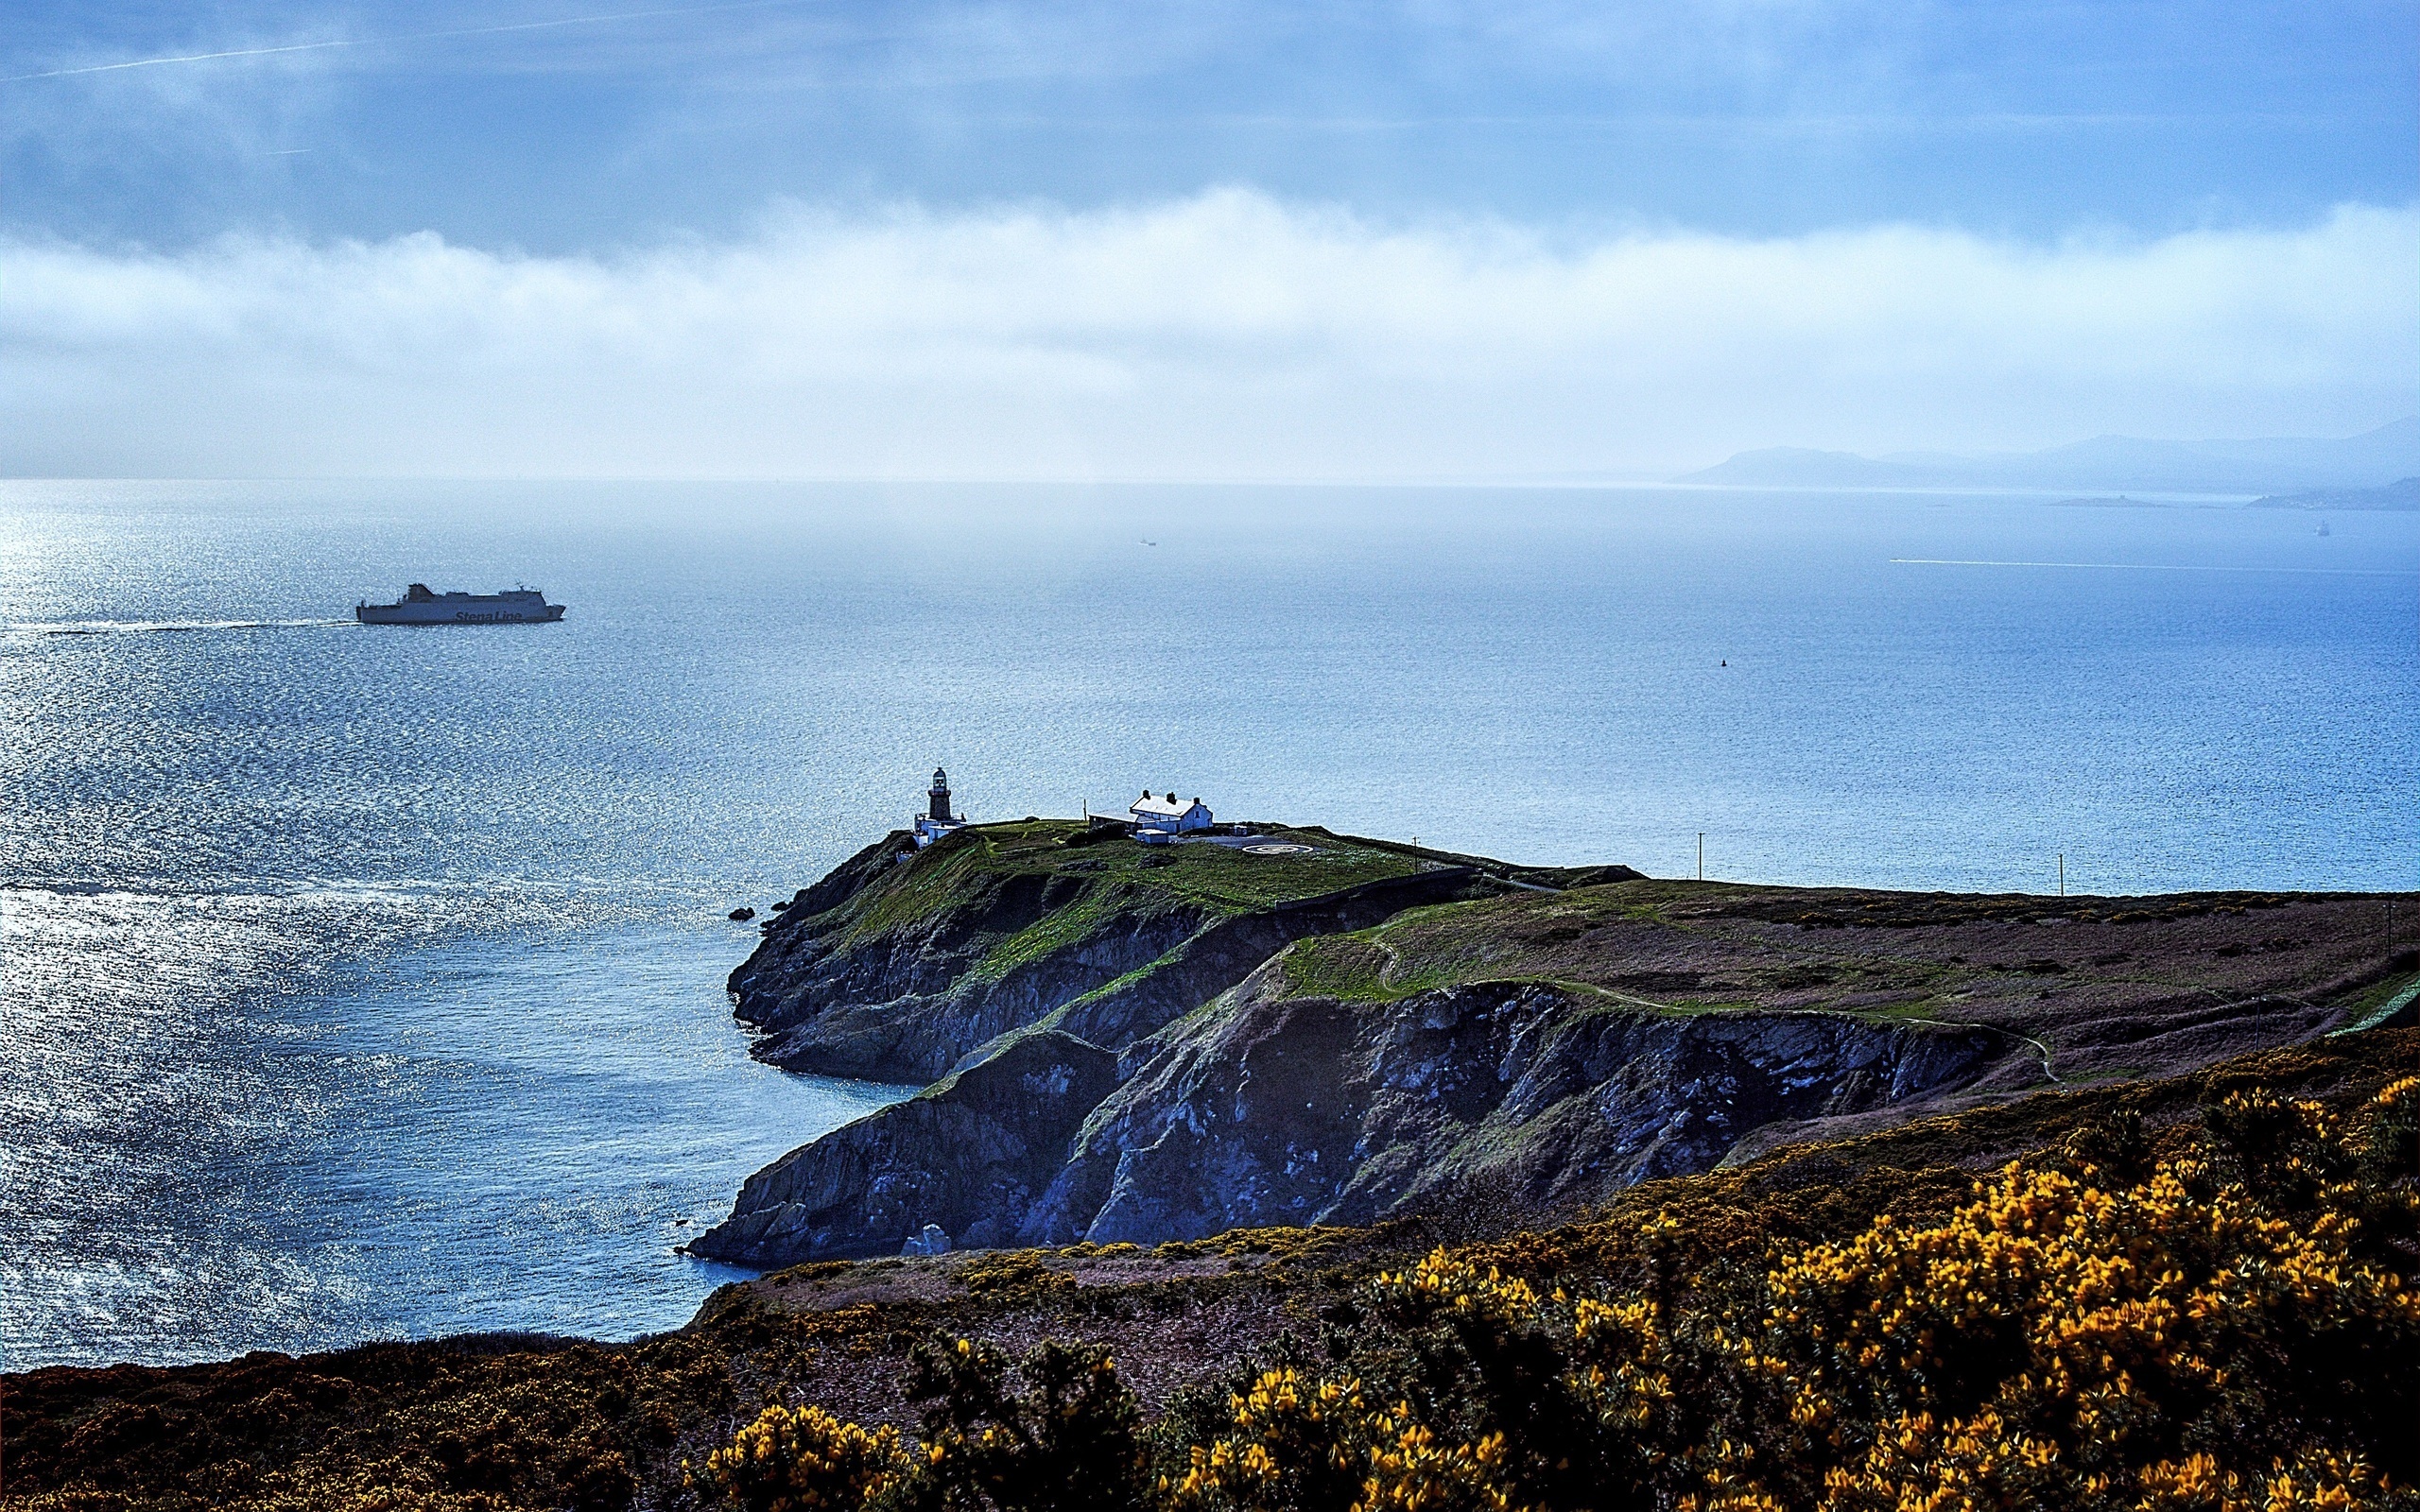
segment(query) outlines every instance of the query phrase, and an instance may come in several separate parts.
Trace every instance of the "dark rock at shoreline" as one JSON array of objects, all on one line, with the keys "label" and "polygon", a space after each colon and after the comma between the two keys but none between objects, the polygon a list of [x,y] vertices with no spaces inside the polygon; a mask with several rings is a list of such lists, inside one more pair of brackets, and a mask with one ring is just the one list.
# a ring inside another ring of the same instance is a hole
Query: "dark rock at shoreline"
[{"label": "dark rock at shoreline", "polygon": [[689,1253],[763,1267],[822,1256],[856,1257],[894,1254],[928,1224],[938,1225],[957,1246],[981,1247],[1012,1242],[1033,1199],[1060,1169],[1070,1139],[1087,1112],[1115,1085],[1115,1057],[1068,1035],[1046,1031],[1022,1037],[1001,1053],[909,1100],[851,1124],[786,1156],[748,1179],[729,1218],[689,1244]]}]

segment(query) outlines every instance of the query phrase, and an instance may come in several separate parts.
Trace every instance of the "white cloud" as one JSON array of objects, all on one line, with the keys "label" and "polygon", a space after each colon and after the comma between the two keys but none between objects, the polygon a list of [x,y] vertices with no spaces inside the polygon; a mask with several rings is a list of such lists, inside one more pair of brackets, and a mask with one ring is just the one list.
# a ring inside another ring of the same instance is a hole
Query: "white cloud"
[{"label": "white cloud", "polygon": [[2183,436],[2352,432],[2420,406],[2420,210],[2349,207],[2308,229],[2196,232],[2148,242],[2033,247],[1905,226],[1754,240],[1682,232],[1627,233],[1577,246],[1496,223],[1385,227],[1336,211],[1226,191],[1122,211],[840,215],[793,209],[740,243],[676,245],[608,257],[534,257],[458,247],[427,234],[372,244],[237,240],[171,256],[20,242],[0,245],[0,469],[11,472],[1016,477],[1397,477],[1671,471],[1767,442],[1877,449],[2042,445],[2103,431]]}]

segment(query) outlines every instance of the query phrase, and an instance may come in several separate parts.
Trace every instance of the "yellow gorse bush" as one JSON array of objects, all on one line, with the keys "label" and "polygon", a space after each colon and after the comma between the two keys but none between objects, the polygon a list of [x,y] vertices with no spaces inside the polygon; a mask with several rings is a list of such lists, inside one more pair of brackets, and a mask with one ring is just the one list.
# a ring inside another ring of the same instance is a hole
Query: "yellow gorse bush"
[{"label": "yellow gorse bush", "polygon": [[[2103,1191],[2093,1176],[2010,1167],[1945,1222],[1910,1227],[1882,1216],[1853,1241],[1812,1246],[1771,1270],[1759,1326],[1724,1336],[1743,1381],[1759,1383],[1784,1433],[1760,1456],[1768,1466],[1833,1462],[1817,1502],[1826,1512],[2050,1506],[2227,1509],[2370,1504],[2378,1481],[2360,1458],[2320,1452],[2253,1474],[2221,1465],[2238,1447],[2216,1435],[2231,1421],[2306,1406],[2268,1397],[2250,1376],[2282,1358],[2366,1343],[2377,1367],[2420,1342],[2420,1298],[2395,1271],[2355,1256],[2362,1184],[2327,1174],[2349,1152],[2344,1133],[2319,1108],[2237,1098],[2221,1112],[2282,1123],[2312,1145],[2279,1160],[2277,1177],[2308,1185],[2314,1208],[2289,1222],[2203,1157],[2161,1163],[2134,1186]],[[2374,1118],[2412,1094],[2420,1079],[2395,1083],[2373,1104]]]},{"label": "yellow gorse bush", "polygon": [[[1367,1312],[1331,1345],[1332,1366],[1282,1364],[1253,1374],[1146,1498],[1173,1512],[1502,1512],[1652,1507],[1667,1512],[2287,1512],[2297,1508],[2420,1510],[2372,1457],[2411,1459],[2410,1434],[2420,1427],[2420,1296],[2405,1279],[2420,1220],[2412,1171],[2420,1076],[2382,1090],[2350,1131],[2317,1107],[2244,1094],[2216,1108],[2202,1149],[2172,1160],[2002,1169],[1945,1217],[1912,1223],[1883,1214],[1853,1237],[1776,1253],[1762,1269],[1676,1294],[1660,1267],[1651,1296],[1571,1296],[1439,1250],[1366,1288]],[[823,1418],[767,1415],[714,1457],[708,1471],[811,1463],[808,1482],[862,1499],[907,1462],[892,1441]],[[1672,1220],[1659,1217],[1640,1238],[1650,1258],[1673,1252]],[[843,1506],[844,1500],[745,1505]]]},{"label": "yellow gorse bush", "polygon": [[[1229,1431],[1193,1450],[1188,1473],[1160,1486],[1168,1504],[1179,1512],[1265,1512],[1313,1506],[1366,1512],[1506,1512],[1528,1505],[1512,1472],[1515,1433],[1503,1427],[1476,1431],[1437,1419],[1409,1400],[1383,1400],[1354,1377],[1317,1380],[1288,1366],[1267,1371],[1232,1400]],[[1653,1305],[1638,1301],[1614,1303],[1541,1294],[1527,1280],[1476,1267],[1440,1248],[1407,1272],[1381,1274],[1373,1288],[1382,1300],[1414,1301],[1478,1331],[1544,1332],[1565,1364],[1562,1389],[1602,1418],[1636,1424],[1652,1421],[1672,1397],[1670,1380],[1652,1364],[1659,1342]]]},{"label": "yellow gorse bush", "polygon": [[1175,1508],[1274,1508],[1303,1505],[1306,1481],[1341,1486],[1357,1512],[1457,1512],[1466,1508],[1500,1512],[1512,1505],[1499,1476],[1507,1441],[1500,1432],[1470,1442],[1449,1442],[1417,1419],[1408,1403],[1375,1409],[1356,1380],[1306,1382],[1292,1368],[1266,1371],[1247,1390],[1232,1398],[1234,1432],[1191,1451],[1191,1467],[1181,1480],[1160,1484],[1161,1496]]},{"label": "yellow gorse bush", "polygon": [[814,1407],[776,1406],[768,1408],[737,1432],[730,1445],[710,1453],[701,1471],[691,1469],[683,1480],[710,1499],[746,1512],[823,1512],[827,1509],[858,1509],[904,1477],[912,1466],[895,1430],[884,1427],[870,1431]]}]

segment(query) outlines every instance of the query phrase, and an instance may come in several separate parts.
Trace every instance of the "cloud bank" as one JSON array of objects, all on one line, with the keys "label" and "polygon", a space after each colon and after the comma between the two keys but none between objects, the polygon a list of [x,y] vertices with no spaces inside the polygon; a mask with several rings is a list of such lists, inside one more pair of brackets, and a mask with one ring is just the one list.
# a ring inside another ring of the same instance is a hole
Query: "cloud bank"
[{"label": "cloud bank", "polygon": [[2153,435],[2350,434],[2420,407],[2420,208],[2343,207],[2316,226],[2041,247],[1897,225],[1762,240],[1660,231],[1574,240],[1500,224],[1379,225],[1346,213],[1230,190],[1124,210],[835,213],[787,208],[749,237],[589,257],[527,257],[417,235],[372,243],[234,239],[171,255],[19,241],[0,244],[0,471],[15,475],[418,475],[1017,478],[1413,478],[1668,473],[1754,445],[2030,447],[2111,430]]}]

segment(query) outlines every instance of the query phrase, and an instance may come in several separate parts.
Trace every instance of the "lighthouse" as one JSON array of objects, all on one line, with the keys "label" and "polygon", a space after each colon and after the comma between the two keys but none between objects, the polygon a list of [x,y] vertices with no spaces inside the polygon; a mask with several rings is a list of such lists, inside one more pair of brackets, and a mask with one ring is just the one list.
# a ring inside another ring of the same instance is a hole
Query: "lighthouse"
[{"label": "lighthouse", "polygon": [[945,771],[936,767],[927,793],[927,811],[914,818],[912,828],[916,846],[921,849],[957,829],[963,827],[965,821],[952,813],[951,797]]}]

